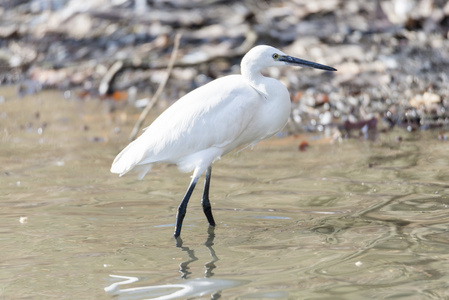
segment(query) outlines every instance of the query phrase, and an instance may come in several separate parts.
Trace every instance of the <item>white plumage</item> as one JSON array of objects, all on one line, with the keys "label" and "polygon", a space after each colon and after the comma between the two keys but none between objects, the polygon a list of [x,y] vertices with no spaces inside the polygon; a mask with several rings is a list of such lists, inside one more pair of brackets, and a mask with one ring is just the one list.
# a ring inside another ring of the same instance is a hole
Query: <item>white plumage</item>
[{"label": "white plumage", "polygon": [[[273,135],[283,128],[288,120],[290,112],[290,101],[289,94],[285,86],[277,80],[263,76],[260,72],[264,68],[291,64],[302,65],[331,71],[336,69],[287,56],[282,52],[270,46],[256,46],[247,53],[242,60],[241,67],[242,75],[232,75],[220,78],[194,90],[181,98],[159,116],[140,136],[117,155],[111,167],[111,172],[123,175],[133,169],[139,172],[139,179],[142,179],[155,163],[172,163],[177,165],[180,171],[185,172],[194,171],[191,184],[178,210],[178,220],[174,236],[179,236],[183,218],[189,197],[199,177],[209,168],[209,176],[206,176],[206,181],[210,180],[210,170],[213,162],[234,149],[247,144],[254,144]],[[212,214],[208,215],[205,208],[209,208],[208,187],[203,196],[203,207],[210,224],[214,225]]]}]

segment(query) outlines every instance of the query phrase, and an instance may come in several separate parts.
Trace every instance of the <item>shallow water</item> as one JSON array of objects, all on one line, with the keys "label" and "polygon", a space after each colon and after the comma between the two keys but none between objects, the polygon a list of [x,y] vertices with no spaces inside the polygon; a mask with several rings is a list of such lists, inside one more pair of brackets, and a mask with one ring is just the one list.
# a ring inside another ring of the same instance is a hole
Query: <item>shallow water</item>
[{"label": "shallow water", "polygon": [[441,299],[449,298],[449,171],[448,144],[437,139],[438,132],[395,132],[380,135],[376,141],[345,140],[335,145],[308,135],[310,146],[305,152],[297,151],[300,139],[272,140],[241,152],[228,155],[215,163],[212,176],[211,199],[217,228],[209,228],[200,205],[201,183],[191,198],[182,233],[183,243],[176,243],[172,236],[176,210],[190,179],[188,174],[179,173],[174,166],[157,166],[141,182],[133,175],[120,178],[108,171],[113,158],[127,143],[127,137],[137,113],[128,108],[109,113],[110,105],[96,100],[85,101],[64,99],[59,92],[47,92],[17,100],[12,89],[1,89],[0,96],[4,97],[0,104],[0,199],[1,231],[0,299],[181,299],[185,298],[222,299]]}]

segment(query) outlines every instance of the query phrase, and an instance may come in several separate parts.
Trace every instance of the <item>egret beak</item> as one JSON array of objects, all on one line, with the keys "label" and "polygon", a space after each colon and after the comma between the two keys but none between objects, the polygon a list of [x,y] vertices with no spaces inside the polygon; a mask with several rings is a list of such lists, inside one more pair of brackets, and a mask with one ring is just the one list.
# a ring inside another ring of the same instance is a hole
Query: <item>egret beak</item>
[{"label": "egret beak", "polygon": [[285,62],[289,65],[294,65],[303,66],[329,71],[337,71],[336,69],[328,66],[308,61],[285,55],[281,55],[278,60],[281,61]]}]

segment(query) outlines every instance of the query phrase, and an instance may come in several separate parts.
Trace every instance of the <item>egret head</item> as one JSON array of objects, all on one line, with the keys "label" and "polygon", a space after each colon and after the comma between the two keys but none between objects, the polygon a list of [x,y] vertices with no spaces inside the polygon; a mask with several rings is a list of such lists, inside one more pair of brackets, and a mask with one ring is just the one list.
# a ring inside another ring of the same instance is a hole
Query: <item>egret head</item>
[{"label": "egret head", "polygon": [[250,70],[253,72],[269,67],[282,66],[287,65],[300,66],[304,66],[329,71],[336,71],[336,69],[331,67],[301,59],[290,56],[275,48],[270,46],[260,45],[253,48],[243,57],[241,65],[242,67],[242,74],[245,69]]}]

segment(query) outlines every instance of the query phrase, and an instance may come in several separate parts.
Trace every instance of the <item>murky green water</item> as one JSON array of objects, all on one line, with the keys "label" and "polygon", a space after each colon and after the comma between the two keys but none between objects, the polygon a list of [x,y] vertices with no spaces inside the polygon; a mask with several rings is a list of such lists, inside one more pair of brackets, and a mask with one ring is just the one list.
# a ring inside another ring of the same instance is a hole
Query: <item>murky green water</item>
[{"label": "murky green water", "polygon": [[[18,100],[11,89],[2,89],[0,94],[5,98],[0,105],[0,243],[1,247],[0,278],[0,299],[172,299],[176,298],[233,299],[441,299],[449,298],[449,173],[448,142],[438,141],[436,132],[421,132],[410,134],[400,130],[380,137],[376,142],[348,140],[333,145],[308,138],[312,146],[305,152],[297,151],[300,140],[283,143],[268,143],[225,157],[215,164],[211,188],[211,199],[217,226],[214,231],[209,229],[200,205],[201,187],[196,190],[190,202],[182,233],[183,245],[176,245],[172,236],[176,210],[190,179],[188,174],[179,173],[174,166],[158,166],[140,182],[133,175],[119,178],[108,171],[114,157],[127,143],[127,137],[136,115],[120,109],[110,115],[107,103],[63,99],[60,92],[48,92]],[[402,143],[395,140],[398,135],[402,136]]]}]

